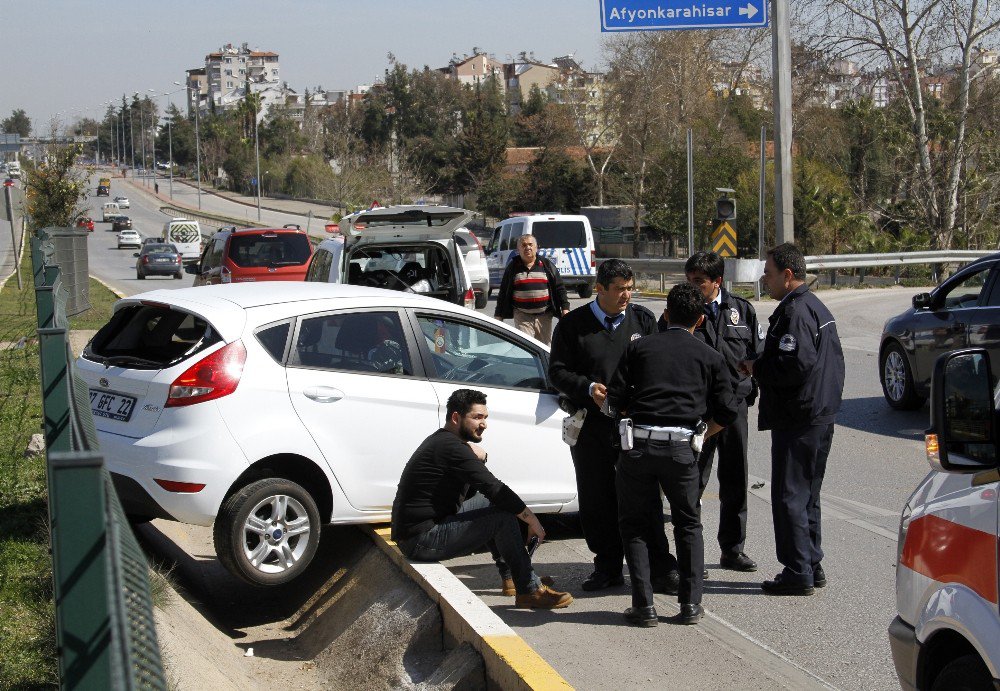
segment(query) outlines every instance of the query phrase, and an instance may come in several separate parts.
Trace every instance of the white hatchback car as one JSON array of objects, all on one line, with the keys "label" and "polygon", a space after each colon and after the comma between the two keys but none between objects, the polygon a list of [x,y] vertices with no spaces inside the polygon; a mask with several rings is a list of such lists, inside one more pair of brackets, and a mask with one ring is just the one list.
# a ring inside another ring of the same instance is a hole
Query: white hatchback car
[{"label": "white hatchback car", "polygon": [[141,248],[142,243],[142,239],[138,232],[134,230],[121,230],[117,236],[117,245],[118,249],[129,247]]},{"label": "white hatchback car", "polygon": [[118,203],[120,209],[126,209],[130,208],[130,202],[128,198],[124,196],[119,196],[114,198],[114,202]]},{"label": "white hatchback car", "polygon": [[127,513],[137,519],[158,517],[200,525],[213,525],[217,555],[230,572],[254,584],[285,583],[300,574],[314,556],[322,524],[387,522],[402,468],[422,440],[443,424],[446,399],[457,388],[476,388],[488,394],[490,468],[536,512],[576,511],[576,482],[568,448],[562,441],[558,396],[547,380],[547,347],[500,322],[437,299],[395,291],[325,283],[273,282],[265,284],[234,284],[149,292],[120,300],[109,323],[99,330],[77,361],[77,372],[88,385],[100,446]]}]

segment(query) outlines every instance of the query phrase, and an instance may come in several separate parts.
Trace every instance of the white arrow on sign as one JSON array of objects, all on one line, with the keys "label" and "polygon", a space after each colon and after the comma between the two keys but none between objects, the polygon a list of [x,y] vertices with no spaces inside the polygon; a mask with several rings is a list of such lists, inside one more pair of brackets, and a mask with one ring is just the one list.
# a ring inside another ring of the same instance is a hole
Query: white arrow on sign
[{"label": "white arrow on sign", "polygon": [[748,3],[747,7],[739,7],[739,15],[747,15],[748,19],[752,19],[759,11],[753,5]]}]

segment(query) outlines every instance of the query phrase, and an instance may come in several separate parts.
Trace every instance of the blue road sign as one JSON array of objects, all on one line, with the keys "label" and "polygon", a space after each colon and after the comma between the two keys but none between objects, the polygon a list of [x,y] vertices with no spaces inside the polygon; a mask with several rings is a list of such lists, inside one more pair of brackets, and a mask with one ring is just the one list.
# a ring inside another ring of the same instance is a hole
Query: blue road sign
[{"label": "blue road sign", "polygon": [[767,27],[769,22],[768,0],[600,0],[601,10],[601,30],[605,32],[634,31],[755,28]]}]

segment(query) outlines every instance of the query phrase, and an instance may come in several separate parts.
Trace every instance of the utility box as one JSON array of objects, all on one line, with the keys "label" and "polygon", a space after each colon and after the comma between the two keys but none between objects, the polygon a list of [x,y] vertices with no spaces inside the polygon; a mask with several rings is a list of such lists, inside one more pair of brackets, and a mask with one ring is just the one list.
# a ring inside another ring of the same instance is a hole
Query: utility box
[{"label": "utility box", "polygon": [[[89,300],[89,268],[87,244],[90,232],[74,228],[49,227],[41,230],[38,234],[42,241],[46,265],[59,267],[62,286],[67,290],[65,315],[72,316],[82,313],[91,307]],[[51,250],[45,246],[51,246]]]}]

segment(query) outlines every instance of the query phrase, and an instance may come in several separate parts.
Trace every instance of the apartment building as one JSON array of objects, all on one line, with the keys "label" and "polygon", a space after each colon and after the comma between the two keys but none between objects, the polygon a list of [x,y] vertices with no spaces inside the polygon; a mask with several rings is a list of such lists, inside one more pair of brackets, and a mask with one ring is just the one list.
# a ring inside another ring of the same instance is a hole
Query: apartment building
[{"label": "apartment building", "polygon": [[189,113],[194,107],[199,107],[204,115],[212,106],[220,111],[234,107],[244,97],[248,83],[252,92],[266,94],[269,102],[281,98],[281,77],[278,53],[251,49],[245,41],[238,47],[231,43],[205,56],[204,68],[187,70],[188,100]]},{"label": "apartment building", "polygon": [[460,57],[455,53],[447,66],[438,70],[447,76],[455,79],[464,84],[474,85],[491,76],[496,77],[503,89],[504,65],[493,56],[473,50],[473,55],[464,55]]}]

